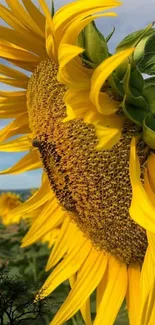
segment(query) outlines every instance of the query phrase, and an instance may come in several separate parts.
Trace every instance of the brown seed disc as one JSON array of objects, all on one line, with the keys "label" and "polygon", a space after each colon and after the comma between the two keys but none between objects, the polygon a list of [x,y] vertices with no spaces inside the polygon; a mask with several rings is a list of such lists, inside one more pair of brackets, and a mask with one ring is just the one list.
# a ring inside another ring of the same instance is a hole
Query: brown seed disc
[{"label": "brown seed disc", "polygon": [[[56,78],[57,72],[57,66],[50,60],[46,60],[39,65],[30,80],[27,95],[27,102],[29,115],[30,125],[35,138],[34,145],[38,147],[40,151],[43,164],[46,171],[52,187],[59,201],[64,208],[82,231],[92,242],[98,249],[107,251],[117,257],[125,263],[142,262],[147,248],[147,243],[146,232],[131,219],[129,215],[129,209],[131,201],[132,192],[129,175],[129,163],[130,141],[135,131],[135,127],[127,125],[123,132],[121,140],[110,150],[102,151],[96,151],[97,138],[95,132],[94,126],[90,124],[86,124],[81,120],[75,120],[65,123],[62,122],[65,115],[65,106],[63,102],[63,98],[66,88],[58,83]],[[138,146],[138,153],[141,162],[146,160],[144,146]]]}]

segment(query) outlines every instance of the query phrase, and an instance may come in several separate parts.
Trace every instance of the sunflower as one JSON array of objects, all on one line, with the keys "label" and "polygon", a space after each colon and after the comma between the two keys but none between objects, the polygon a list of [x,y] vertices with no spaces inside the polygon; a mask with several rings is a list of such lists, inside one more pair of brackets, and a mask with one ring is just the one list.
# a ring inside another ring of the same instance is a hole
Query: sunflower
[{"label": "sunflower", "polygon": [[0,198],[0,214],[1,220],[4,225],[9,225],[13,223],[18,223],[20,218],[20,216],[14,216],[10,218],[9,215],[10,211],[18,207],[22,202],[20,196],[14,193],[10,192],[3,192],[5,193],[1,193]]},{"label": "sunflower", "polygon": [[[133,121],[133,106],[129,107],[132,98],[132,104],[138,101],[129,91],[129,81],[133,83],[133,49],[126,49],[113,55],[109,55],[95,66],[88,53],[88,60],[83,60],[84,49],[77,44],[78,35],[97,17],[113,15],[115,13],[94,14],[97,12],[115,7],[121,3],[114,0],[96,0],[96,2],[88,0],[80,0],[64,6],[51,17],[44,0],[39,1],[45,16],[37,9],[31,0],[22,0],[24,6],[18,1],[5,0],[9,7],[0,5],[0,15],[12,28],[0,26],[1,47],[0,54],[9,63],[32,73],[31,77],[9,65],[0,65],[0,82],[25,90],[12,92],[1,92],[1,101],[0,118],[15,118],[12,122],[0,132],[0,151],[30,151],[17,164],[1,173],[17,173],[43,167],[45,172],[40,189],[26,202],[10,215],[34,214],[35,219],[29,231],[23,240],[23,247],[31,244],[46,235],[54,245],[45,270],[55,267],[43,286],[44,296],[48,295],[66,279],[70,280],[71,290],[66,300],[55,316],[51,325],[62,325],[80,309],[86,324],[91,325],[90,296],[95,290],[96,294],[96,316],[93,325],[109,325],[113,323],[125,298],[131,325],[154,325],[154,299],[155,277],[154,233],[155,229],[154,216],[154,195],[155,182],[153,175],[155,159],[153,151],[142,138],[140,125]],[[118,77],[122,64],[127,66],[127,73],[122,81]],[[11,136],[17,136],[12,141],[7,141]]]},{"label": "sunflower", "polygon": [[[37,209],[31,213],[32,212],[25,214],[15,214],[11,215],[11,211],[16,208],[20,206],[21,206],[22,202],[20,195],[17,194],[12,192],[5,192],[0,194],[0,214],[1,222],[6,226],[8,226],[14,224],[18,224],[23,220],[30,227],[34,221],[37,217],[40,211]],[[60,231],[60,229],[59,228],[55,228],[43,236],[38,240],[43,243],[47,243],[49,248],[53,245]]]}]

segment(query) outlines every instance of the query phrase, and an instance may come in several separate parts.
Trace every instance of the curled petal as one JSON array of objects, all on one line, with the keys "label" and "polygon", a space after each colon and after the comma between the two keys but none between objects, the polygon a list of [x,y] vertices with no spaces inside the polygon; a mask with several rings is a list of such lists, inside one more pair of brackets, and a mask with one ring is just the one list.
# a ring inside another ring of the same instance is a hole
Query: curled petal
[{"label": "curled petal", "polygon": [[129,210],[131,218],[136,222],[142,227],[147,230],[152,232],[155,233],[155,207],[152,203],[147,194],[141,182],[140,177],[140,165],[138,156],[136,152],[136,146],[138,138],[134,137],[131,142],[130,159],[130,177],[132,188],[132,200],[131,205]]},{"label": "curled petal", "polygon": [[91,79],[91,86],[90,99],[95,106],[96,106],[99,112],[103,111],[103,115],[104,113],[104,107],[102,107],[102,102],[100,105],[100,91],[103,85],[106,80],[111,74],[127,57],[131,55],[134,49],[132,48],[125,50],[118,53],[112,56],[107,59],[102,63],[95,69]]}]

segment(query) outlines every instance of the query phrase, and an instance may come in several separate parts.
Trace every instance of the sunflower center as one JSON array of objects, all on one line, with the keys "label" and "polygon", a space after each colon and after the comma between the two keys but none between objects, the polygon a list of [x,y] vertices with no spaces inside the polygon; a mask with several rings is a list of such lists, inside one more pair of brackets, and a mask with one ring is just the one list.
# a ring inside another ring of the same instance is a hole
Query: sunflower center
[{"label": "sunflower center", "polygon": [[[57,67],[50,59],[40,63],[32,76],[28,86],[27,99],[30,124],[34,137],[34,146],[38,147],[40,151],[42,161],[53,189],[60,203],[65,209],[81,230],[92,242],[98,249],[107,251],[120,259],[127,264],[134,262],[142,262],[147,248],[146,232],[132,220],[129,215],[129,209],[131,201],[132,192],[129,175],[129,162],[130,142],[135,130],[131,125],[125,127],[120,141],[112,149],[104,151],[97,151],[96,148],[97,141],[94,126],[90,124],[86,124],[79,119],[64,123],[62,121],[65,115],[65,106],[63,102],[63,98],[66,88],[58,83],[56,78],[57,72]],[[144,147],[139,145],[138,150],[139,157],[142,165],[146,160]]]}]

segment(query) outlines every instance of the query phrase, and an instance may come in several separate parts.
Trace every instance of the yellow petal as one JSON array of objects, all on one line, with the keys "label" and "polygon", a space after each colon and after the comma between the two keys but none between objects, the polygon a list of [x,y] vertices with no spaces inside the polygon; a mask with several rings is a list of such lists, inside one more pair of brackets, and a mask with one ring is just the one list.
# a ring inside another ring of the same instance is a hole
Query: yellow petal
[{"label": "yellow petal", "polygon": [[[37,241],[43,236],[53,229],[60,226],[65,214],[65,212],[61,210],[61,209],[56,201],[50,200],[50,202],[47,202],[43,209],[42,209],[40,214],[36,219],[32,225],[30,229],[23,239],[22,242],[22,247],[25,247],[32,244]],[[37,204],[39,203],[38,201]]]},{"label": "yellow petal", "polygon": [[36,25],[38,25],[39,29],[41,29],[44,35],[45,27],[45,18],[44,16],[40,11],[33,3],[31,0],[22,0],[23,3],[30,16],[31,16]]},{"label": "yellow petal", "polygon": [[[52,191],[50,191],[50,186],[47,178],[46,177],[44,181],[38,190],[35,194],[22,204],[18,210],[18,208],[14,209],[11,213],[11,215],[16,214],[25,214],[37,209],[37,208],[41,206],[49,200],[52,196]],[[38,157],[39,156],[35,157],[38,158]]]},{"label": "yellow petal", "polygon": [[95,69],[91,79],[91,87],[90,98],[92,102],[97,108],[100,113],[102,110],[104,115],[104,107],[101,107],[99,100],[100,98],[100,91],[103,85],[106,80],[111,74],[127,57],[131,55],[134,49],[132,48],[125,50],[113,55],[107,59],[102,63]]},{"label": "yellow petal", "polygon": [[125,297],[127,288],[127,270],[126,265],[121,263],[115,259],[116,258],[111,257],[108,264],[107,270],[105,275],[105,279],[106,283],[105,288],[102,299],[101,299],[97,314],[94,323],[94,325],[100,325],[104,324],[109,325],[113,325],[114,321],[121,306]]},{"label": "yellow petal", "polygon": [[1,151],[4,152],[20,152],[30,150],[28,149],[32,148],[32,144],[30,138],[27,136],[22,136],[18,138],[10,141],[9,142],[5,142],[0,144],[0,153]]},{"label": "yellow petal", "polygon": [[96,0],[95,2],[92,0],[81,0],[83,1],[79,1],[73,2],[62,7],[56,12],[53,19],[54,27],[56,35],[56,39],[60,42],[62,37],[64,34],[69,25],[74,21],[79,18],[79,16],[83,15],[83,19],[94,14],[101,11],[111,9],[121,4],[121,2],[117,1],[104,1]]},{"label": "yellow petal", "polygon": [[151,153],[148,158],[147,161],[147,166],[148,172],[149,182],[155,194],[155,176],[154,172],[155,166],[155,154]]},{"label": "yellow petal", "polygon": [[10,26],[14,29],[20,31],[24,30],[24,26],[13,14],[12,16],[12,12],[9,9],[4,6],[0,4],[0,17]]},{"label": "yellow petal", "polygon": [[[0,36],[1,40],[6,41],[7,41],[8,45],[10,44],[12,45],[10,46],[15,45],[21,49],[30,51],[38,55],[43,59],[46,55],[45,48],[44,44],[37,39],[37,38],[32,35],[28,37],[29,33],[25,31],[24,34],[23,36],[23,34],[19,32],[3,26],[0,26]],[[37,41],[37,45],[36,47],[36,43]]]},{"label": "yellow petal", "polygon": [[[151,201],[153,205],[154,207],[155,205],[155,199],[154,182],[154,172],[152,175],[152,168],[154,164],[154,156],[155,155],[151,154],[148,159],[147,163],[147,167],[145,171],[144,182],[144,187],[148,196]],[[151,233],[152,232],[147,231],[147,236],[149,244],[150,250],[155,264],[155,234]],[[151,165],[151,169],[150,167]]]},{"label": "yellow petal", "polygon": [[42,237],[41,236],[40,241],[44,243],[45,241],[48,245],[48,248],[51,248],[54,244],[57,239],[57,238],[59,235],[60,230],[59,228],[55,228],[57,229],[52,229],[54,230],[50,231]]},{"label": "yellow petal", "polygon": [[[81,118],[83,118],[85,122],[88,122],[88,118],[86,121],[85,115],[89,113],[89,110],[91,113],[92,111],[95,117],[95,113],[96,113],[94,105],[90,102],[89,97],[89,90],[73,89],[71,88],[67,90],[64,96],[64,101],[66,106],[66,110],[67,116],[64,120],[64,121],[68,121],[72,119]],[[91,120],[89,120],[89,123],[93,122],[93,118],[91,122]]]},{"label": "yellow petal", "polygon": [[113,100],[108,94],[101,92],[99,94],[99,100],[100,106],[98,107],[98,111],[100,114],[107,115],[115,114],[118,109],[119,109],[120,103],[120,102]]},{"label": "yellow petal", "polygon": [[18,60],[13,60],[5,58],[5,60],[9,61],[11,63],[16,66],[28,71],[33,72],[37,65],[37,63],[35,62],[25,62]]},{"label": "yellow petal", "polygon": [[54,41],[52,36],[51,38],[51,30],[47,21],[46,22],[46,27],[45,32],[46,38],[45,36],[46,42],[46,51],[49,57],[56,63],[58,62],[58,53],[55,52],[55,46]]},{"label": "yellow petal", "polygon": [[15,92],[5,91],[0,91],[0,118],[10,118],[17,117],[23,113],[24,113],[27,111],[26,98],[26,92],[24,91]]},{"label": "yellow petal", "polygon": [[66,217],[64,221],[58,238],[52,250],[47,263],[46,267],[46,271],[47,271],[52,267],[58,263],[67,251],[68,249],[69,243],[71,243],[70,239],[71,239],[72,234],[75,233],[75,230],[72,224],[69,219],[69,218]]},{"label": "yellow petal", "polygon": [[36,64],[37,65],[40,61],[40,57],[33,54],[28,51],[22,49],[18,49],[11,47],[9,43],[7,44],[9,45],[5,45],[3,41],[1,41],[0,44],[0,56],[5,59],[5,58],[8,59],[27,62],[31,62]]},{"label": "yellow petal", "polygon": [[101,149],[105,149],[105,150],[110,148],[117,143],[120,139],[124,122],[124,118],[116,115],[104,116],[97,111],[94,105],[90,102],[89,97],[89,90],[80,91],[82,90],[77,90],[70,88],[66,93],[64,97],[64,101],[66,105],[67,116],[64,120],[64,122],[77,118],[82,118],[85,123],[89,123],[95,125],[96,134],[99,141],[96,149],[100,150]]},{"label": "yellow petal", "polygon": [[[81,307],[80,310],[81,313],[84,321],[86,325],[92,325],[91,315],[90,304],[90,296],[84,303]],[[74,275],[69,278],[69,282],[72,289],[77,279],[77,277],[75,273]]]},{"label": "yellow petal", "polygon": [[40,25],[35,23],[35,22],[20,3],[18,0],[10,1],[12,0],[6,0],[6,2],[10,8],[12,12],[13,16],[15,16],[18,20],[22,22],[22,23],[25,27],[25,28],[30,30],[31,31],[35,33],[40,37],[44,38],[44,33],[40,27],[38,26]]},{"label": "yellow petal", "polygon": [[96,313],[98,313],[99,307],[103,297],[103,294],[105,290],[106,286],[105,275],[107,273],[103,274],[103,276],[97,287],[96,296]]},{"label": "yellow petal", "polygon": [[90,304],[90,298],[88,298],[81,307],[80,310],[83,318],[86,325],[92,325],[91,315]]},{"label": "yellow petal", "polygon": [[57,40],[55,36],[55,31],[53,23],[53,20],[48,8],[48,7],[44,0],[39,0],[39,2],[46,17],[48,25],[49,28],[51,33],[51,37],[53,40],[53,56],[54,56],[56,60],[57,58],[57,53],[58,49],[57,44]]},{"label": "yellow petal", "polygon": [[106,16],[116,16],[116,14],[112,12],[108,13],[102,14],[88,16],[87,19],[85,16],[87,15],[84,13],[82,14],[77,18],[70,23],[66,29],[64,35],[61,40],[61,43],[75,45],[77,40],[77,38],[80,33],[89,23],[98,18]]},{"label": "yellow petal", "polygon": [[13,136],[17,135],[18,134],[26,134],[31,132],[31,131],[28,124],[28,117],[27,113],[25,113],[21,115],[14,120],[4,128],[1,130],[0,131],[0,142],[2,142]]},{"label": "yellow petal", "polygon": [[14,91],[16,92],[8,91],[0,91],[0,97],[3,97],[7,99],[7,98],[11,100],[11,101],[14,100],[22,101],[25,100],[26,102],[26,91]]},{"label": "yellow petal", "polygon": [[75,314],[82,306],[97,286],[101,279],[105,271],[107,264],[107,255],[102,253],[103,252],[96,251],[96,249],[92,249],[92,250],[88,256],[83,264],[78,274],[77,280],[74,285],[63,305],[61,307],[50,324],[53,325],[59,325],[65,322]]},{"label": "yellow petal", "polygon": [[147,236],[149,245],[152,258],[155,264],[155,234],[151,233],[152,232],[147,232]]},{"label": "yellow petal", "polygon": [[141,289],[141,309],[138,320],[137,325],[148,325],[152,315],[152,313],[155,307],[155,299],[154,301],[155,293],[155,266],[149,247],[148,248],[145,257],[142,269],[141,277],[141,281],[140,285]]},{"label": "yellow petal", "polygon": [[124,119],[119,117],[115,115],[108,118],[108,117],[103,120],[105,121],[100,124],[101,125],[97,124],[96,127],[96,134],[99,141],[98,146],[97,144],[96,149],[100,150],[104,149],[105,150],[112,148],[120,139],[122,134],[122,128],[124,123]]},{"label": "yellow petal", "polygon": [[141,172],[140,171],[140,166],[139,159],[136,152],[136,148],[137,138],[134,137],[131,142],[130,157],[130,179],[132,187],[132,200],[131,205],[129,210],[131,218],[143,228],[152,232],[155,233],[155,207],[152,203],[147,194],[141,182],[140,177]]},{"label": "yellow petal", "polygon": [[13,78],[20,81],[27,82],[28,82],[30,78],[28,76],[21,72],[17,70],[11,68],[7,66],[0,64],[0,73],[1,73],[11,78]]},{"label": "yellow petal", "polygon": [[78,237],[75,240],[76,245],[75,245],[73,250],[68,254],[63,259],[52,272],[45,282],[41,290],[42,292],[43,290],[43,297],[44,297],[50,294],[57,287],[77,271],[78,271],[81,266],[87,257],[91,249],[91,245],[89,241],[84,239],[78,241]]},{"label": "yellow petal", "polygon": [[5,170],[0,172],[0,175],[9,174],[14,174],[23,173],[23,172],[35,169],[41,168],[42,166],[41,162],[39,160],[39,156],[37,150],[34,149],[29,153],[26,155],[13,166]]},{"label": "yellow petal", "polygon": [[59,82],[75,88],[89,88],[90,86],[90,78],[91,70],[86,68],[82,66],[81,60],[77,56],[83,52],[84,50],[77,46],[75,46],[67,44],[61,44],[59,47],[58,57],[59,63],[59,69],[58,73],[57,78]]},{"label": "yellow petal", "polygon": [[141,297],[140,290],[140,274],[141,276],[140,266],[138,265],[132,265],[134,266],[129,266],[128,271],[128,287],[126,301],[127,299],[127,305],[128,313],[130,321],[130,325],[135,325],[139,314],[140,314],[140,301]]},{"label": "yellow petal", "polygon": [[17,79],[12,79],[1,76],[0,77],[0,82],[11,86],[13,87],[17,87],[27,89],[27,82],[23,81],[15,80]]},{"label": "yellow petal", "polygon": [[4,109],[0,107],[0,117],[1,119],[8,118],[18,118],[21,114],[25,113],[26,110],[24,106],[18,107],[18,109],[15,103],[14,105],[10,105],[6,106],[5,107]]},{"label": "yellow petal", "polygon": [[[149,170],[146,168],[144,176],[144,187],[147,193],[147,194],[153,205],[155,205],[155,195],[154,186],[151,185],[153,185],[152,181],[152,177],[149,177]],[[151,156],[147,159],[150,160],[149,158],[151,158]]]}]

